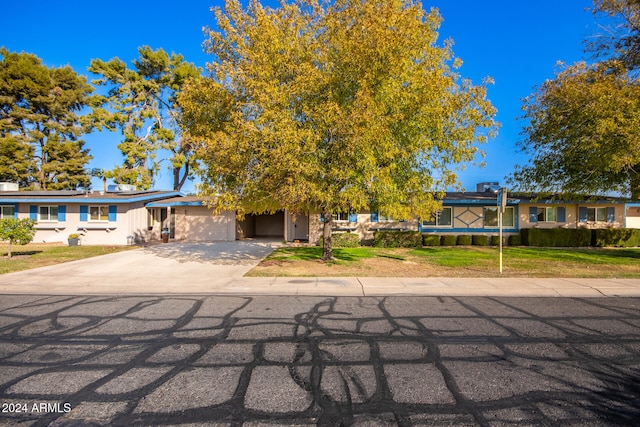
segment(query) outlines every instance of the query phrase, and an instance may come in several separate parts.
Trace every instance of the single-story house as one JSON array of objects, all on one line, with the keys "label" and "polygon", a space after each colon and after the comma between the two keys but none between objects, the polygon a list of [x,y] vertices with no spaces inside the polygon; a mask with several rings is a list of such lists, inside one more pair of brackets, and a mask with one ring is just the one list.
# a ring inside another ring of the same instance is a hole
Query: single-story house
[{"label": "single-story house", "polygon": [[[140,191],[116,186],[109,191],[9,191],[0,186],[0,217],[30,218],[36,221],[35,242],[65,242],[70,234],[81,234],[81,244],[109,244],[124,245],[161,239],[164,230],[171,239],[182,241],[226,241],[254,237],[266,237],[287,241],[301,241],[318,242],[322,236],[323,218],[320,213],[294,214],[283,210],[270,214],[237,216],[235,212],[228,211],[213,215],[202,199],[194,196],[186,196],[176,191]],[[377,230],[412,230],[430,234],[475,234],[496,235],[498,231],[497,195],[494,186],[480,185],[477,189],[485,191],[446,193],[441,211],[429,218],[398,221],[374,211],[334,214],[333,232],[353,232],[359,234],[362,241],[371,241]],[[617,198],[599,198],[581,201],[563,201],[509,193],[503,218],[503,231],[506,235],[518,233],[522,228],[640,228],[640,202],[631,202]]]},{"label": "single-story house", "polygon": [[182,195],[176,191],[123,191],[116,187],[113,191],[0,191],[0,217],[29,218],[36,221],[34,242],[67,242],[68,235],[79,234],[83,244],[126,245],[161,237],[158,232],[154,228],[156,219],[169,228],[171,218],[165,217],[160,211],[157,218],[152,218],[146,205],[151,202]]}]

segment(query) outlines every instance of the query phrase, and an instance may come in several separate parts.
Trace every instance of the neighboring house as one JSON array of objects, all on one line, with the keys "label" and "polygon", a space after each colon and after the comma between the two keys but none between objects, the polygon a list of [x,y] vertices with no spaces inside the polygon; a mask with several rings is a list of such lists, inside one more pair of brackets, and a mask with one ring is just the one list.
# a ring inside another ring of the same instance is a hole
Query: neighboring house
[{"label": "neighboring house", "polygon": [[2,217],[29,218],[36,221],[34,242],[66,242],[70,234],[80,234],[82,244],[101,244],[124,245],[147,241],[154,238],[159,238],[159,233],[154,234],[154,221],[164,221],[168,226],[168,221],[159,214],[157,218],[152,217],[146,207],[148,202],[179,196],[179,191],[119,191],[100,192],[84,191],[0,191],[0,213]]}]

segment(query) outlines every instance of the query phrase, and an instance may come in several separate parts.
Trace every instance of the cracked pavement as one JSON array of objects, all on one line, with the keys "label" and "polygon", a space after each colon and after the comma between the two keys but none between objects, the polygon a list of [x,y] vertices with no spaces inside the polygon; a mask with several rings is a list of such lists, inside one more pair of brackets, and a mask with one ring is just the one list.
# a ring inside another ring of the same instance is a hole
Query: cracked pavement
[{"label": "cracked pavement", "polygon": [[320,426],[501,425],[632,425],[640,416],[640,300],[631,298],[581,299],[535,298],[414,297],[359,298],[353,297],[113,296],[37,296],[3,295],[0,304],[0,381],[1,425],[61,426],[108,425]]}]

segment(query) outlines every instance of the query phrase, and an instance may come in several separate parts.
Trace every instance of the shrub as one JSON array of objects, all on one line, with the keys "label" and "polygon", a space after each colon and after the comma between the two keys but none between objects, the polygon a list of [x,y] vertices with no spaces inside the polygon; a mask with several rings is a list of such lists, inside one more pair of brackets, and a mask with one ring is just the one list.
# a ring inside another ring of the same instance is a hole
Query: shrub
[{"label": "shrub", "polygon": [[[490,242],[491,246],[499,246],[500,244],[500,236],[498,235],[492,235],[491,238]],[[503,245],[505,244],[505,240],[506,242],[505,236],[503,236]]]},{"label": "shrub", "polygon": [[360,246],[360,238],[359,234],[353,233],[333,233],[332,236],[332,243],[333,247],[351,248]]},{"label": "shrub", "polygon": [[508,240],[508,245],[511,246],[521,246],[522,244],[522,240],[520,235],[509,235]]},{"label": "shrub", "polygon": [[457,245],[466,246],[471,245],[472,241],[472,237],[469,235],[459,235],[458,234],[456,243]]},{"label": "shrub", "polygon": [[373,246],[378,247],[394,248],[403,247],[422,247],[422,234],[417,231],[377,231],[374,235],[374,239]]},{"label": "shrub", "polygon": [[530,229],[521,229],[522,244],[529,246],[550,247],[583,247],[590,246],[591,242],[591,230],[587,229],[564,229],[560,228],[550,229],[539,229],[534,228]]},{"label": "shrub", "polygon": [[428,235],[424,234],[422,239],[423,241],[423,246],[439,246],[440,244],[440,239],[441,239],[439,235]]},{"label": "shrub", "polygon": [[488,236],[484,235],[473,235],[472,238],[472,244],[476,246],[487,246],[488,244]]},{"label": "shrub", "polygon": [[454,235],[442,235],[441,238],[441,245],[444,246],[455,246],[456,244],[456,236]]},{"label": "shrub", "polygon": [[603,247],[609,246],[616,247],[636,247],[640,246],[640,229],[597,229],[592,231],[592,243],[594,246]]},{"label": "shrub", "polygon": [[21,245],[25,245],[31,242],[35,234],[35,222],[29,219],[7,218],[0,219],[0,241],[5,241],[9,242],[8,253],[8,257],[12,258],[12,245],[16,244]]}]

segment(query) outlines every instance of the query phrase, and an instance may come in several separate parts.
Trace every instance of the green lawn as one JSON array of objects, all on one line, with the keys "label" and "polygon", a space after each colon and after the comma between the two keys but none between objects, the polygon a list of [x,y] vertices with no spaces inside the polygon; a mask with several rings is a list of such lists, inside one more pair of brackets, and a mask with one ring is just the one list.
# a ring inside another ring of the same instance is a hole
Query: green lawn
[{"label": "green lawn", "polygon": [[61,244],[32,244],[34,243],[23,246],[12,246],[12,259],[7,258],[8,244],[2,244],[0,251],[0,274],[19,271],[81,259],[132,249],[135,246],[69,246]]},{"label": "green lawn", "polygon": [[[254,276],[353,276],[480,277],[498,276],[499,254],[497,247],[429,247],[413,249],[392,249],[365,247],[361,248],[334,248],[335,262],[321,263],[321,247],[288,247],[277,250],[248,274]],[[613,277],[640,278],[640,249],[585,249],[505,247],[503,257],[503,275],[515,277]]]}]

